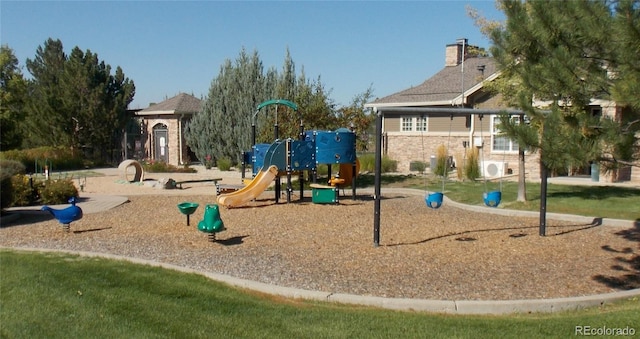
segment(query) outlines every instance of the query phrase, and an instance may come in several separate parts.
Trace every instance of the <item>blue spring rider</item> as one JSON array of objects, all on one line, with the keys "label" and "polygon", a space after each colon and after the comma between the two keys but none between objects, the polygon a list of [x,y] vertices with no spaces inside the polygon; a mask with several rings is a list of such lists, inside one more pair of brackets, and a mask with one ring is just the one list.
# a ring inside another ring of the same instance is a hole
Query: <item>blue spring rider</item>
[{"label": "blue spring rider", "polygon": [[70,229],[70,223],[78,220],[82,218],[83,214],[82,209],[78,206],[76,206],[76,198],[73,196],[67,201],[72,205],[63,209],[55,209],[45,205],[40,209],[43,211],[48,211],[52,215],[63,225],[63,230],[68,233]]},{"label": "blue spring rider", "polygon": [[205,211],[203,219],[198,224],[198,230],[204,233],[208,233],[210,241],[215,242],[216,240],[216,233],[221,232],[225,230],[224,224],[220,216],[219,206],[216,204],[206,204]]},{"label": "blue spring rider", "polygon": [[425,202],[428,207],[433,209],[437,209],[441,207],[442,206],[444,194],[441,192],[433,192],[435,193],[431,193],[426,196],[425,197]]}]

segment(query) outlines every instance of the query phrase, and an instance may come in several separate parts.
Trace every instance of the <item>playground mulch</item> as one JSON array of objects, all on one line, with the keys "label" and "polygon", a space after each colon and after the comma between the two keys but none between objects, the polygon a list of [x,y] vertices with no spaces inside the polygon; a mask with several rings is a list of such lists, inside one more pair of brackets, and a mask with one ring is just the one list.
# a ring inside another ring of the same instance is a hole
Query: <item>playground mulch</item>
[{"label": "playground mulch", "polygon": [[[538,218],[507,217],[462,210],[446,204],[438,210],[427,209],[420,194],[383,194],[381,206],[380,246],[373,247],[374,202],[370,194],[360,193],[355,201],[345,196],[338,205],[313,204],[308,196],[300,203],[296,194],[288,205],[283,196],[276,205],[273,192],[266,192],[257,200],[241,208],[229,209],[221,208],[221,215],[227,230],[218,234],[216,243],[209,241],[207,234],[197,231],[197,222],[203,218],[205,204],[216,202],[214,194],[180,195],[176,191],[165,195],[161,191],[145,190],[150,194],[130,195],[128,203],[104,212],[89,214],[71,225],[71,232],[65,233],[56,221],[41,213],[26,214],[18,220],[0,229],[0,246],[45,248],[106,253],[151,260],[283,286],[330,292],[388,297],[448,300],[506,300],[569,297],[611,292],[640,287],[639,270],[639,230],[548,220],[547,237],[538,236]],[[186,217],[178,211],[177,204],[185,201],[196,202],[201,205],[191,217],[191,226],[186,226]]]}]

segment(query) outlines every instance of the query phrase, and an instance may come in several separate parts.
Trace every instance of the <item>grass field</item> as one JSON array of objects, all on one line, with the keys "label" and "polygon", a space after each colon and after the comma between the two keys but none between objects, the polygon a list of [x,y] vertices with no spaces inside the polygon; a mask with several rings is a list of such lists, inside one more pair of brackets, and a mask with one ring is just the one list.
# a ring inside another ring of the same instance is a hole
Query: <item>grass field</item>
[{"label": "grass field", "polygon": [[576,336],[577,331],[615,329],[640,334],[640,302],[636,299],[620,303],[578,311],[549,314],[523,314],[504,316],[462,316],[393,311],[318,302],[285,299],[239,290],[194,274],[189,274],[126,262],[61,254],[18,252],[3,249],[0,253],[0,274],[2,278],[0,293],[0,337],[5,338],[476,338],[564,338]]}]

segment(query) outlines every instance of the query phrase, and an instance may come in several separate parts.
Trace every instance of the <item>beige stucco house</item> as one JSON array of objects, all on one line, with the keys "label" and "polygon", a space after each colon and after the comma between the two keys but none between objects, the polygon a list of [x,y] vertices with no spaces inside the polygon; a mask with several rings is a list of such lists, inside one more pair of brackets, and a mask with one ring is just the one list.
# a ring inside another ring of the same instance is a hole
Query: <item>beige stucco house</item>
[{"label": "beige stucco house", "polygon": [[[478,148],[482,171],[489,177],[503,177],[518,174],[518,144],[499,134],[497,115],[447,116],[447,109],[456,108],[469,108],[490,110],[499,109],[509,109],[500,101],[500,96],[489,93],[485,85],[499,76],[499,68],[492,58],[469,55],[470,46],[465,38],[446,46],[444,68],[421,84],[381,98],[367,104],[366,107],[384,109],[382,132],[383,136],[383,153],[398,162],[398,170],[402,172],[412,171],[412,162],[430,162],[430,158],[435,155],[438,145],[445,145],[448,150],[448,155],[454,159],[464,159],[465,150],[472,146]],[[640,170],[636,168],[628,168],[609,175],[600,175],[600,181],[631,181],[640,182]],[[616,119],[621,113],[621,109],[611,102],[594,101],[590,107],[594,115],[607,116]],[[539,180],[541,175],[538,155],[526,153],[525,173],[528,180]],[[445,116],[432,116],[404,111],[393,112],[393,108],[408,108],[410,107],[441,108]],[[568,169],[568,174],[576,174],[589,175],[591,169],[588,163],[582,169]]]},{"label": "beige stucco house", "polygon": [[138,111],[135,116],[140,120],[141,128],[141,134],[140,142],[136,144],[136,153],[142,153],[145,159],[156,161],[161,161],[173,165],[178,166],[189,163],[197,160],[186,144],[184,137],[184,129],[186,124],[191,118],[195,114],[201,110],[201,100],[189,94],[181,93],[176,96],[156,104],[151,104],[148,108]]}]

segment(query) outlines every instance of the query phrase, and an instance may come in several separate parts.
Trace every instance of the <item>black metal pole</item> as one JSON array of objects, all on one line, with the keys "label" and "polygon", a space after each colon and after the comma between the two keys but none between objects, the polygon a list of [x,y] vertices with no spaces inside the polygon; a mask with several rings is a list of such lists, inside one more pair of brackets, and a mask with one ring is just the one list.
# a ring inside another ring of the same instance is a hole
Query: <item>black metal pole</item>
[{"label": "black metal pole", "polygon": [[[300,202],[304,201],[304,171],[300,169],[299,174],[299,182],[300,186],[299,188]],[[304,126],[302,118],[300,118],[299,133],[299,140],[302,141],[305,139],[304,130]]]},{"label": "black metal pole", "polygon": [[546,207],[547,201],[548,169],[546,165],[541,162],[541,188],[540,213],[539,236],[546,236]]},{"label": "black metal pole", "polygon": [[252,141],[252,146],[255,146],[256,142],[256,127],[255,123],[252,123],[251,130],[252,128],[252,136],[251,143]]},{"label": "black metal pole", "polygon": [[286,148],[286,162],[287,184],[287,191],[286,195],[287,199],[287,203],[291,203],[292,183],[292,169],[291,158],[292,154],[291,149],[293,140],[289,138],[286,142],[287,147]]},{"label": "black metal pole", "polygon": [[375,169],[374,192],[374,247],[378,247],[380,240],[380,216],[381,172],[381,160],[382,156],[381,152],[382,144],[382,112],[376,112],[377,115],[376,120],[376,134]]},{"label": "black metal pole", "polygon": [[352,183],[351,181],[352,189],[352,199],[355,200],[356,198],[356,185],[357,175],[356,171],[357,171],[356,163],[354,161],[354,163],[352,166]]}]

